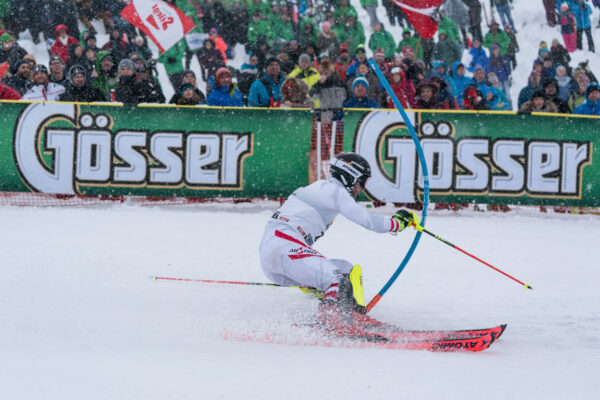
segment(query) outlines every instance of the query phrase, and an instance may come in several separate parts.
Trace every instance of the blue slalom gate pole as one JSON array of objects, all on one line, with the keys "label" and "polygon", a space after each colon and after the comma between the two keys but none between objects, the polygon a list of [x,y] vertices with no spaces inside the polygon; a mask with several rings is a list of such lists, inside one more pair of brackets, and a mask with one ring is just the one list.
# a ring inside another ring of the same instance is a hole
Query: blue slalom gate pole
[{"label": "blue slalom gate pole", "polygon": [[[427,215],[427,209],[429,202],[429,182],[428,171],[423,150],[418,137],[410,120],[397,97],[376,63],[372,57],[369,61],[370,66],[374,70],[385,89],[400,113],[410,133],[417,150],[424,180],[424,188],[423,211],[421,217],[421,226],[424,227]],[[368,304],[366,307],[368,312],[374,307],[393,284],[404,269],[414,252],[421,238],[422,231],[417,231],[416,235],[406,255],[394,273],[383,287]]]}]

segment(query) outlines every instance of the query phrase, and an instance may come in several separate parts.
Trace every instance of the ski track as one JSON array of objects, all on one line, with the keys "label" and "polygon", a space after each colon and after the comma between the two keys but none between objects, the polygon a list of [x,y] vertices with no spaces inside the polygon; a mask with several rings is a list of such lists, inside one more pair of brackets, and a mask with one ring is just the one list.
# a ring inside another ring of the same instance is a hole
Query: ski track
[{"label": "ski track", "polygon": [[[148,208],[123,205],[99,208],[0,208],[0,250],[4,268],[0,285],[0,312],[1,328],[0,398],[52,399],[56,398],[119,399],[256,398],[267,399],[341,396],[345,398],[437,398],[470,399],[480,395],[490,399],[518,398],[541,399],[588,398],[598,392],[600,301],[596,240],[600,232],[598,217],[515,211],[507,215],[469,212],[432,212],[427,228],[533,286],[533,291],[525,290],[510,280],[432,238],[424,236],[411,262],[392,288],[372,311],[374,317],[411,329],[454,329],[487,327],[500,323],[509,323],[503,337],[483,353],[433,353],[418,351],[310,347],[224,341],[223,330],[288,332],[290,321],[309,320],[316,310],[316,301],[293,289],[155,281],[153,275],[196,278],[266,281],[259,266],[257,249],[265,222],[277,203],[267,202],[236,209],[226,205]],[[378,291],[401,261],[414,233],[406,231],[397,237],[371,233],[340,217],[316,247],[329,257],[343,257],[363,265],[367,299]],[[374,212],[391,213],[389,207]]]}]

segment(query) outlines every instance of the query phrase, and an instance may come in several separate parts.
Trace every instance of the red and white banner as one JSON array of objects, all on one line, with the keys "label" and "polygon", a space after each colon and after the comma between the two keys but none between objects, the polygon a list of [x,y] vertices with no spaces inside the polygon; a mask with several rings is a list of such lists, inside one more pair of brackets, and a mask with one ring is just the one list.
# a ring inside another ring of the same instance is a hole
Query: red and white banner
[{"label": "red and white banner", "polygon": [[402,10],[406,17],[421,36],[428,39],[432,39],[438,28],[439,21],[438,18],[438,10],[445,0],[393,0]]},{"label": "red and white banner", "polygon": [[122,10],[121,16],[145,33],[159,48],[161,52],[164,52],[181,40],[185,35],[195,27],[195,23],[179,9],[161,0],[134,0]]}]

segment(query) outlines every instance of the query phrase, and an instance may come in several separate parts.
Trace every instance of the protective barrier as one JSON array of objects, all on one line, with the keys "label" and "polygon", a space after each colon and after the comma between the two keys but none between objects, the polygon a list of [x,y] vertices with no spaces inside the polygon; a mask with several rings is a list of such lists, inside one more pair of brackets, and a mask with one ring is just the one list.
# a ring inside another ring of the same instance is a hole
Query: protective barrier
[{"label": "protective barrier", "polygon": [[[309,160],[313,151],[313,169],[316,156],[329,157],[325,142],[314,143],[313,132],[328,130],[331,143],[331,125],[316,126],[319,119],[309,110],[222,109],[218,108],[155,106],[131,107],[61,103],[1,102],[0,107],[0,191],[122,196],[261,198],[286,196],[296,188],[309,182]],[[420,137],[429,168],[432,202],[600,206],[600,187],[595,183],[600,169],[595,163],[600,136],[600,119],[570,116],[435,111],[408,113]],[[371,200],[399,203],[418,203],[422,190],[419,161],[408,130],[395,111],[346,110],[343,120],[336,123],[334,142],[346,151],[356,151],[366,157],[373,167],[373,177],[368,184],[368,195]]]}]

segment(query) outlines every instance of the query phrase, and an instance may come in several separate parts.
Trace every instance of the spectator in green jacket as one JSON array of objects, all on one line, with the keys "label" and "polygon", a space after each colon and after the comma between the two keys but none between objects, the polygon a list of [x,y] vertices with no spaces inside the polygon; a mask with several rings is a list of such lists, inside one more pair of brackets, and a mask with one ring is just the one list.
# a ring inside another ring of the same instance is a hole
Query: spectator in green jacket
[{"label": "spectator in green jacket", "polygon": [[111,91],[116,88],[117,80],[117,69],[110,51],[105,50],[98,52],[96,59],[96,71],[98,72],[98,76],[92,85],[100,90],[106,99],[111,99]]},{"label": "spectator in green jacket", "polygon": [[[349,0],[339,0],[339,4],[335,7],[334,16],[335,20],[335,24],[339,26],[344,27],[347,16],[352,16],[357,17],[358,15],[356,10],[353,6],[349,4]],[[339,39],[339,34],[338,37]]]},{"label": "spectator in green jacket", "polygon": [[503,56],[507,56],[508,51],[508,47],[510,43],[510,39],[508,35],[504,31],[499,28],[499,24],[497,22],[493,21],[491,25],[490,30],[484,37],[482,44],[491,52],[491,48],[495,43],[500,47],[500,51]]},{"label": "spectator in green jacket", "polygon": [[445,10],[440,10],[440,18],[439,22],[438,31],[444,30],[447,34],[449,39],[451,39],[461,44],[461,41],[458,28],[455,22],[451,18],[447,17]]},{"label": "spectator in green jacket", "polygon": [[396,46],[395,41],[391,33],[382,28],[382,24],[378,22],[373,25],[373,29],[374,31],[370,38],[368,45],[373,52],[373,53],[380,49],[384,51],[386,59],[391,59],[394,55]]},{"label": "spectator in green jacket", "polygon": [[402,54],[404,47],[408,46],[412,48],[413,52],[417,52],[416,58],[423,60],[423,50],[422,45],[419,45],[417,51],[417,47],[419,40],[417,36],[411,36],[411,30],[408,28],[404,28],[402,34],[402,39],[399,43],[396,49],[396,53]]},{"label": "spectator in green jacket", "polygon": [[175,91],[178,91],[181,81],[181,74],[185,69],[182,61],[185,57],[187,48],[187,45],[184,38],[178,42],[161,55],[158,59],[159,62],[164,65],[166,72]]},{"label": "spectator in green jacket", "polygon": [[438,32],[439,37],[439,41],[435,44],[433,54],[434,60],[440,60],[444,61],[448,65],[453,65],[455,61],[460,61],[463,53],[462,48],[458,43],[458,42],[450,38],[446,31],[440,28]]},{"label": "spectator in green jacket", "polygon": [[267,41],[271,40],[271,28],[269,24],[266,20],[262,19],[262,13],[259,11],[255,11],[253,15],[253,21],[249,24],[248,29],[247,39],[249,44],[253,44],[257,42],[258,38],[261,37]]},{"label": "spectator in green jacket", "polygon": [[353,16],[348,16],[346,19],[346,27],[345,29],[338,38],[340,42],[340,44],[344,43],[348,44],[349,50],[351,54],[355,53],[358,46],[365,43],[366,38],[365,37],[364,29],[361,23]]}]

